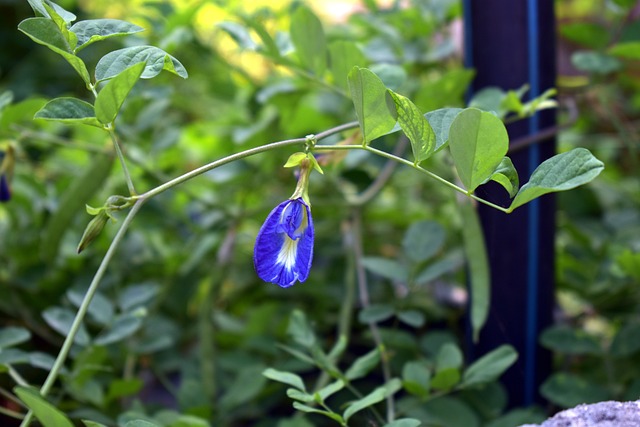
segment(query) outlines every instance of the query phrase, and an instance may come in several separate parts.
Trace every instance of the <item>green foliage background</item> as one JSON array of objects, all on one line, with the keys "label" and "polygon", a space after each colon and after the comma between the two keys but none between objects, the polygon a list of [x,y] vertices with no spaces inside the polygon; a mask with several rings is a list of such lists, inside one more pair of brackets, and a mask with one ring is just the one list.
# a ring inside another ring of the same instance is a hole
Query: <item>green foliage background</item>
[{"label": "green foliage background", "polygon": [[[361,152],[333,152],[319,156],[325,175],[314,174],[309,188],[316,230],[314,265],[308,281],[288,290],[260,282],[251,267],[255,235],[269,210],[292,194],[296,182],[292,170],[281,168],[293,150],[286,147],[226,165],[151,199],[142,209],[114,257],[50,401],[70,417],[119,426],[143,426],[142,419],[163,426],[279,426],[336,425],[329,419],[303,409],[300,395],[294,412],[285,383],[302,393],[333,384],[328,378],[343,375],[361,392],[359,398],[340,386],[326,399],[331,409],[347,418],[346,405],[360,399],[363,410],[353,410],[352,425],[383,424],[377,417],[393,389],[398,418],[409,417],[428,425],[501,427],[545,419],[536,407],[506,411],[508,396],[495,379],[513,361],[513,352],[505,346],[475,368],[462,360],[463,316],[466,305],[463,213],[453,191],[409,169]],[[140,192],[213,160],[269,142],[305,136],[356,119],[345,76],[353,65],[369,66],[391,90],[408,96],[421,111],[464,106],[463,97],[474,71],[462,69],[454,35],[461,8],[457,1],[415,2],[411,8],[367,6],[346,21],[336,23],[323,14],[320,24],[299,3],[273,2],[248,6],[239,1],[154,3],[66,1],[60,4],[83,19],[108,17],[130,20],[147,31],[98,43],[78,53],[92,69],[106,52],[141,43],[160,47],[178,59],[190,74],[185,81],[165,71],[152,80],[138,80],[116,121],[135,184]],[[108,223],[102,234],[79,256],[75,249],[91,216],[82,214],[85,204],[100,206],[109,195],[128,193],[118,162],[114,162],[109,136],[99,129],[32,119],[48,99],[67,95],[89,100],[91,96],[68,63],[16,31],[18,22],[34,15],[25,1],[3,3],[1,34],[12,46],[3,50],[0,92],[12,91],[13,101],[0,97],[0,143],[16,145],[12,202],[0,206],[0,316],[5,326],[0,335],[1,389],[13,390],[16,370],[27,383],[42,384],[83,295],[118,226]],[[638,319],[638,191],[635,170],[637,137],[632,119],[638,116],[637,87],[633,60],[605,50],[618,41],[613,30],[628,10],[628,5],[608,6],[602,34],[613,34],[610,43],[600,45],[580,28],[598,8],[571,1],[560,9],[562,39],[597,51],[599,61],[575,62],[593,84],[571,78],[560,93],[580,106],[577,124],[561,135],[562,150],[585,144],[609,165],[604,177],[589,187],[561,196],[559,270],[561,325],[543,335],[541,342],[556,351],[562,371],[555,374],[541,390],[556,405],[637,395]],[[292,21],[291,34],[323,26],[330,52],[344,50],[353,63],[330,63],[326,74],[311,52],[323,48],[320,38],[309,39],[310,47],[286,39]],[[423,167],[454,180],[453,166],[442,151],[423,162]],[[257,53],[261,24],[273,36],[275,45]],[[398,134],[381,138],[375,146],[390,152],[397,148]],[[366,268],[368,296],[364,300],[357,281],[359,264]],[[32,408],[45,406],[25,389],[15,393]],[[370,323],[375,323],[385,348],[375,348]],[[353,202],[368,189],[376,195],[362,204]],[[280,49],[287,53],[280,63],[269,56]],[[377,181],[386,169],[391,171],[379,189]],[[631,23],[625,37],[636,40]],[[401,420],[392,426],[419,425]],[[338,135],[327,142],[344,143]]]}]

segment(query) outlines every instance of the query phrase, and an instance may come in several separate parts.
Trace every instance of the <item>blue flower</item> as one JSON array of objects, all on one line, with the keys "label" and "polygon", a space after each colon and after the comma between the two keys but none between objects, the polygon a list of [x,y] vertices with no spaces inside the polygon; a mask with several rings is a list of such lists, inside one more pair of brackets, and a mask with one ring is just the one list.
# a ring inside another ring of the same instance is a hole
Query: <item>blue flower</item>
[{"label": "blue flower", "polygon": [[288,287],[293,285],[298,281],[303,282],[307,279],[310,269],[313,255],[314,229],[309,204],[300,198],[286,200],[273,209],[265,221],[258,234],[254,250],[254,267],[259,277],[266,282],[275,283],[282,287]]}]

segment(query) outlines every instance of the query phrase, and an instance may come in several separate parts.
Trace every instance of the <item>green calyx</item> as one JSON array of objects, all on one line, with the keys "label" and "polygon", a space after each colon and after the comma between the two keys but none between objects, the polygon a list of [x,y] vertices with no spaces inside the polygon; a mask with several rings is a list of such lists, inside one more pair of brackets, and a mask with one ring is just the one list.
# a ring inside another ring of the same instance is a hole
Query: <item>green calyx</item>
[{"label": "green calyx", "polygon": [[295,199],[302,198],[304,202],[310,206],[311,205],[308,193],[309,176],[313,168],[322,174],[323,172],[313,154],[309,153],[294,153],[289,159],[285,165],[285,167],[291,167],[298,166],[300,169],[298,181],[295,190],[290,199]]}]

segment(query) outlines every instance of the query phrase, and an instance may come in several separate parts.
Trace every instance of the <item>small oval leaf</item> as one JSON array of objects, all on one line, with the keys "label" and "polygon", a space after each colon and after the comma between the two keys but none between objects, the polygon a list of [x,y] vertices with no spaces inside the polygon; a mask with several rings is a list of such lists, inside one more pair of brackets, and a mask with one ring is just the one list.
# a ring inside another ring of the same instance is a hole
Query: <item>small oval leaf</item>
[{"label": "small oval leaf", "polygon": [[147,64],[140,78],[147,79],[152,78],[158,75],[162,70],[166,70],[183,78],[187,78],[188,74],[183,65],[175,58],[163,50],[153,46],[135,46],[117,50],[109,53],[100,59],[95,70],[96,81],[100,82],[114,77],[133,65],[142,62]]},{"label": "small oval leaf", "polygon": [[389,93],[394,101],[397,120],[406,136],[409,138],[414,156],[414,163],[417,164],[425,160],[433,154],[435,147],[436,137],[434,132],[429,123],[417,106],[407,98],[394,92],[389,89]]},{"label": "small oval leaf", "polygon": [[604,164],[592,155],[590,151],[584,148],[575,148],[568,152],[556,155],[546,160],[535,169],[528,183],[521,187],[510,207],[510,211],[542,195],[553,192],[568,190],[587,183],[597,177],[604,168]]},{"label": "small oval leaf", "polygon": [[137,33],[145,30],[142,27],[125,21],[114,19],[93,19],[80,21],[71,26],[69,30],[77,35],[78,45],[75,50],[77,52],[95,42],[103,40],[108,38]]},{"label": "small oval leaf", "polygon": [[126,69],[110,80],[100,91],[96,99],[95,108],[95,113],[96,117],[101,123],[106,124],[110,123],[114,121],[124,101],[133,87],[140,77],[147,63],[141,62]]},{"label": "small oval leaf", "polygon": [[70,97],[63,97],[53,99],[46,104],[35,114],[34,118],[71,123],[77,123],[86,124],[102,128],[102,125],[95,116],[94,106],[84,101]]}]

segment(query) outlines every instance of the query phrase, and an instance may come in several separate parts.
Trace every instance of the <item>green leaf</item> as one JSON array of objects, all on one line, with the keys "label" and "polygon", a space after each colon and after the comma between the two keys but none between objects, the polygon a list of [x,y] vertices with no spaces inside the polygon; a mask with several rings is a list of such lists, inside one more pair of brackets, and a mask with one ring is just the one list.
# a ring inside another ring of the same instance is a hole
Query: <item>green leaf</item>
[{"label": "green leaf", "polygon": [[138,314],[134,313],[126,313],[116,317],[113,323],[109,328],[98,335],[95,340],[95,345],[109,345],[123,340],[129,337],[135,333],[141,328],[143,321],[142,317]]},{"label": "green leaf", "polygon": [[470,291],[470,314],[473,338],[474,341],[478,341],[480,331],[484,325],[487,319],[489,309],[491,288],[490,285],[490,269],[483,231],[477,211],[471,203],[467,200],[462,200],[458,205],[462,216],[464,225],[462,229],[465,254],[469,271],[467,276],[469,281]]},{"label": "green leaf", "polygon": [[460,108],[444,108],[426,113],[425,117],[429,122],[435,134],[436,138],[434,151],[437,152],[446,146],[449,140],[449,133],[451,125],[456,117],[463,110]]},{"label": "green leaf", "polygon": [[281,56],[278,46],[261,22],[248,16],[243,16],[246,25],[253,29],[260,38],[264,45],[265,46],[259,46],[259,50],[265,55],[269,57],[274,60],[279,60]]},{"label": "green leaf", "polygon": [[30,356],[27,352],[14,348],[9,348],[0,350],[0,365],[6,366],[9,365],[21,364],[25,364],[30,362]]},{"label": "green leaf", "polygon": [[293,402],[293,407],[297,410],[307,413],[314,413],[321,414],[330,418],[337,422],[341,425],[345,425],[343,419],[340,415],[335,413],[322,410],[303,404],[299,402]]},{"label": "green leaf", "polygon": [[285,351],[297,359],[310,365],[315,366],[315,362],[313,358],[306,354],[294,348],[284,345],[280,344],[276,345],[281,349]]},{"label": "green leaf", "polygon": [[378,76],[383,83],[388,89],[395,90],[399,89],[408,79],[407,73],[403,67],[399,65],[386,63],[377,63],[371,65],[368,69]]},{"label": "green leaf", "polygon": [[444,73],[434,74],[433,77],[429,76],[426,80],[421,80],[419,85],[412,99],[419,108],[424,111],[431,111],[455,105],[462,105],[464,102],[464,97],[474,77],[475,73],[474,69],[450,68]]},{"label": "green leaf", "polygon": [[64,57],[67,61],[78,73],[84,81],[86,85],[90,85],[90,77],[85,64],[81,59],[72,53],[72,49],[60,29],[53,20],[41,17],[24,19],[17,28],[37,43],[45,46]]},{"label": "green leaf", "polygon": [[501,116],[501,108],[502,102],[506,95],[505,91],[497,87],[487,87],[475,93],[473,97],[469,102],[469,107],[479,108],[479,109],[490,112],[494,112]]},{"label": "green leaf", "polygon": [[608,53],[625,59],[640,60],[640,41],[634,41],[632,42],[626,42],[618,43],[612,46],[608,49]]},{"label": "green leaf", "polygon": [[385,385],[376,389],[364,397],[351,403],[346,409],[343,414],[344,421],[347,422],[352,415],[366,408],[374,405],[382,401],[388,396],[393,394],[401,388],[401,382],[397,379],[392,379]]},{"label": "green leaf", "polygon": [[405,255],[414,263],[421,263],[431,258],[441,249],[445,239],[445,230],[438,222],[426,220],[412,223],[405,233],[402,244]]},{"label": "green leaf", "polygon": [[105,425],[94,421],[86,420],[82,420],[83,424],[87,427],[108,427]]},{"label": "green leaf", "polygon": [[588,48],[597,49],[603,49],[609,42],[610,35],[608,29],[599,24],[590,22],[567,22],[560,26],[559,27],[559,32],[563,37]]},{"label": "green leaf", "polygon": [[437,372],[431,380],[430,384],[432,388],[440,390],[445,391],[451,390],[455,385],[459,383],[460,379],[460,370],[457,368],[447,368]]},{"label": "green leaf", "polygon": [[291,25],[290,30],[291,40],[294,46],[299,59],[304,67],[310,70],[320,77],[326,69],[327,55],[327,51],[325,35],[320,21],[314,13],[308,8],[304,6],[299,6],[293,14],[291,18]]},{"label": "green leaf", "polygon": [[506,129],[502,121],[492,114],[471,107],[460,112],[451,125],[449,137],[449,145],[455,165],[461,180],[469,193],[473,192],[476,188],[492,175],[507,152],[509,139]]},{"label": "green leaf", "polygon": [[394,309],[392,305],[386,304],[374,304],[364,308],[360,311],[358,315],[358,319],[361,323],[365,324],[372,323],[377,323],[382,322],[390,318],[394,315]]},{"label": "green leaf", "polygon": [[600,52],[590,51],[578,51],[573,54],[571,58],[572,63],[578,70],[596,74],[608,74],[617,71],[622,67],[622,63],[618,59]]},{"label": "green leaf", "polygon": [[607,389],[601,385],[593,383],[583,377],[579,377],[575,375],[563,372],[554,374],[544,382],[540,388],[541,394],[551,402],[562,407],[567,408],[586,403],[594,403],[609,400],[613,397]]},{"label": "green leaf", "polygon": [[55,3],[51,2],[45,4],[45,0],[27,0],[33,9],[33,10],[38,12],[47,18],[50,18],[49,10],[53,9],[66,23],[72,22],[77,19],[76,15],[64,9],[60,6]]},{"label": "green leaf", "polygon": [[144,31],[142,27],[125,21],[114,19],[92,19],[78,22],[68,29],[77,35],[78,46],[74,49],[77,52],[93,43],[113,37],[128,35]]},{"label": "green leaf", "polygon": [[556,155],[545,161],[534,170],[528,183],[521,187],[510,207],[510,211],[544,194],[572,189],[589,182],[599,175],[604,168],[603,163],[596,158],[586,148],[575,148],[568,152]]},{"label": "green leaf", "polygon": [[65,39],[72,50],[76,48],[77,42],[77,37],[74,33],[69,31],[68,27],[68,23],[63,17],[58,14],[54,8],[47,3],[43,1],[43,7],[48,11],[49,16],[57,26]]},{"label": "green leaf", "polygon": [[305,314],[300,310],[295,309],[292,313],[289,322],[287,333],[294,341],[305,348],[309,348],[314,345],[316,340],[314,332],[309,324]]},{"label": "green leaf", "polygon": [[460,368],[463,362],[463,358],[462,353],[458,346],[454,343],[449,342],[442,345],[439,350],[436,361],[436,371],[438,372],[442,370],[453,368]]},{"label": "green leaf", "polygon": [[21,327],[16,327],[11,326],[0,329],[0,349],[5,349],[27,341],[31,338],[31,334],[29,330]]},{"label": "green leaf", "polygon": [[242,368],[230,386],[226,387],[225,393],[219,401],[221,411],[228,411],[232,408],[236,408],[255,399],[258,394],[263,390],[267,382],[264,376],[260,375],[264,370],[264,366],[257,363],[256,365],[248,366]]},{"label": "green leaf", "polygon": [[509,345],[502,345],[479,359],[466,369],[463,376],[463,386],[468,387],[474,385],[495,381],[501,375],[517,360],[518,355],[514,348]]},{"label": "green leaf", "polygon": [[306,393],[306,389],[301,377],[296,374],[288,372],[280,371],[276,370],[272,368],[268,368],[262,372],[262,375],[274,381],[280,382],[291,386]]},{"label": "green leaf", "polygon": [[363,266],[368,270],[374,273],[390,280],[404,282],[408,281],[408,273],[406,267],[396,261],[380,257],[365,257],[362,261]]},{"label": "green leaf", "polygon": [[110,80],[99,92],[95,104],[95,114],[97,119],[102,123],[106,125],[114,121],[123,103],[131,90],[140,77],[147,63],[141,62],[126,69]]},{"label": "green leaf", "polygon": [[118,304],[122,311],[134,311],[139,308],[147,305],[157,296],[160,291],[160,288],[158,284],[151,282],[128,286],[123,292],[121,292],[118,298]]},{"label": "green leaf", "polygon": [[297,389],[296,389],[291,388],[286,390],[286,395],[291,399],[306,403],[310,403],[315,402],[315,400],[314,396],[305,392],[303,392]]},{"label": "green leaf", "polygon": [[341,40],[330,43],[328,48],[330,59],[330,70],[333,76],[334,84],[344,90],[348,89],[348,76],[350,71],[356,66],[363,66],[367,64],[367,59],[358,47],[354,42]]},{"label": "green leaf", "polygon": [[320,399],[323,403],[327,398],[341,390],[347,385],[343,380],[337,380],[327,385],[319,390],[315,393]]},{"label": "green leaf", "polygon": [[569,327],[570,326],[557,325],[546,329],[540,336],[540,343],[545,347],[559,353],[576,355],[587,354],[600,354],[602,351],[598,342],[593,336],[589,335],[586,331]]},{"label": "green leaf", "polygon": [[[49,371],[51,370],[55,362],[55,358],[47,353],[39,352],[33,352],[29,354],[29,362],[28,362],[31,366]],[[66,373],[66,368],[62,371]]]},{"label": "green leaf", "polygon": [[147,79],[157,76],[162,70],[166,70],[183,78],[187,78],[188,74],[183,65],[175,58],[163,50],[153,46],[135,46],[117,50],[109,53],[101,58],[96,66],[95,75],[98,82],[110,79],[116,76],[128,68],[141,62],[147,63],[140,77],[140,78]]},{"label": "green leaf", "polygon": [[90,125],[102,128],[102,125],[95,116],[94,106],[84,101],[70,97],[62,97],[53,99],[46,104],[35,114],[34,118],[61,122],[70,124],[77,123]]},{"label": "green leaf", "polygon": [[617,266],[621,271],[625,275],[633,278],[636,280],[640,281],[640,252],[636,252],[630,249],[625,249],[615,258],[615,262]]},{"label": "green leaf", "polygon": [[464,263],[465,257],[461,249],[455,249],[440,259],[428,265],[418,273],[414,280],[415,285],[423,285],[432,281],[444,275],[458,270]]},{"label": "green leaf", "polygon": [[[93,297],[87,312],[92,319],[103,326],[112,322],[114,315],[114,307],[112,302],[100,292],[97,292]],[[66,293],[67,298],[70,300],[75,307],[79,308],[85,296],[85,292],[73,289],[69,289]]]},{"label": "green leaf", "polygon": [[406,324],[415,328],[419,328],[423,326],[425,322],[425,315],[421,312],[417,310],[404,310],[397,313],[397,316],[400,321]]},{"label": "green leaf", "polygon": [[348,79],[350,92],[363,136],[365,145],[369,143],[373,140],[388,133],[392,130],[396,122],[396,118],[392,114],[395,110],[395,104],[391,96],[382,82],[374,73],[369,70],[364,68],[354,67],[349,74]]},{"label": "green leaf", "polygon": [[248,50],[257,50],[257,44],[252,38],[250,33],[247,28],[243,25],[236,22],[227,21],[225,22],[221,22],[215,25],[224,31],[232,37],[234,41],[238,44],[240,48]]},{"label": "green leaf", "polygon": [[520,426],[524,424],[542,424],[547,418],[547,414],[536,408],[525,408],[527,409],[518,408],[510,411],[498,418],[491,421],[490,423],[486,424],[486,427],[507,427]]},{"label": "green leaf", "polygon": [[480,427],[481,425],[478,414],[464,400],[454,397],[444,396],[427,401],[421,407],[421,411],[416,413],[416,415],[423,415],[419,418],[424,422],[426,426],[461,427]]},{"label": "green leaf", "polygon": [[491,180],[497,182],[505,188],[511,198],[515,197],[519,189],[519,178],[516,170],[510,158],[505,156],[497,168],[489,178],[483,182],[483,184]]},{"label": "green leaf", "polygon": [[435,134],[429,123],[415,104],[405,97],[390,90],[388,92],[393,99],[397,116],[397,120],[405,134],[410,140],[414,158],[414,162],[416,165],[425,160],[433,154],[435,147]]},{"label": "green leaf", "polygon": [[141,379],[135,378],[131,379],[127,379],[115,378],[110,381],[106,398],[107,402],[120,398],[134,395],[140,391],[144,385],[144,383]]},{"label": "green leaf", "polygon": [[384,425],[383,427],[417,427],[423,424],[420,420],[419,420],[411,418],[403,418],[401,419],[397,419],[390,423]]},{"label": "green leaf", "polygon": [[65,414],[60,411],[54,406],[43,398],[38,392],[32,389],[23,387],[16,387],[14,391],[19,398],[26,404],[28,408],[32,410],[36,418],[42,423],[43,427],[73,427],[73,423],[67,418]]},{"label": "green leaf", "polygon": [[614,338],[610,350],[611,354],[615,357],[626,357],[631,355],[640,351],[640,323],[630,322],[623,325]]},{"label": "green leaf", "polygon": [[402,371],[403,383],[404,388],[410,393],[422,397],[427,397],[430,389],[431,372],[424,362],[410,361],[405,364]]},{"label": "green leaf", "polygon": [[377,348],[356,359],[350,367],[345,373],[345,377],[351,381],[357,379],[361,378],[365,376],[374,368],[379,364],[380,360],[380,352]]},{"label": "green leaf", "polygon": [[[64,336],[68,335],[72,324],[76,314],[69,309],[58,307],[50,307],[41,314],[48,325],[57,332]],[[81,324],[75,337],[74,342],[79,345],[86,346],[89,344],[90,338],[85,327]]]},{"label": "green leaf", "polygon": [[155,423],[143,420],[131,420],[126,423],[124,427],[161,427],[161,426]]}]

